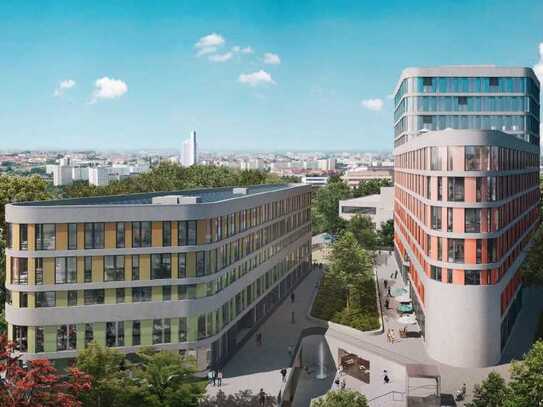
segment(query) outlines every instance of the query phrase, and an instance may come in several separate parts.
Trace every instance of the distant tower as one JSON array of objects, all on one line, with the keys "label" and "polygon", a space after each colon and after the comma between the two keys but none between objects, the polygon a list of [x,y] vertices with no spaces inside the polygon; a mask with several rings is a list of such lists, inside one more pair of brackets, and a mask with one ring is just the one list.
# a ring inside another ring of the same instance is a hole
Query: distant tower
[{"label": "distant tower", "polygon": [[185,140],[183,144],[183,148],[181,154],[181,164],[184,166],[191,166],[197,164],[198,160],[198,153],[196,137],[196,132],[192,131],[189,139]]}]

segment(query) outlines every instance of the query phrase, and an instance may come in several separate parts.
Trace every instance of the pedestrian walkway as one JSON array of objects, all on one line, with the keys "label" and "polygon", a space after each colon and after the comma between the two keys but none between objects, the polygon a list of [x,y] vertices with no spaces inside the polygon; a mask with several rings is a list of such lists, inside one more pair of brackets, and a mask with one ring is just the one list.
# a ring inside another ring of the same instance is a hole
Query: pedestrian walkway
[{"label": "pedestrian walkway", "polygon": [[[267,394],[277,397],[280,391],[283,392],[284,386],[280,372],[282,368],[286,368],[290,371],[291,356],[289,352],[289,345],[294,348],[302,330],[307,327],[316,325],[316,323],[307,319],[306,314],[308,309],[311,305],[316,286],[322,273],[315,268],[295,289],[295,300],[292,304],[290,297],[286,298],[266,321],[261,326],[257,332],[262,333],[262,345],[258,347],[254,334],[236,353],[224,367],[223,371],[224,375],[222,387],[220,389],[227,394],[234,394],[243,390],[251,390],[253,394],[257,394],[262,387]],[[218,391],[218,387],[208,386],[206,391],[210,395],[215,395]],[[290,322],[294,311],[294,323]]]}]

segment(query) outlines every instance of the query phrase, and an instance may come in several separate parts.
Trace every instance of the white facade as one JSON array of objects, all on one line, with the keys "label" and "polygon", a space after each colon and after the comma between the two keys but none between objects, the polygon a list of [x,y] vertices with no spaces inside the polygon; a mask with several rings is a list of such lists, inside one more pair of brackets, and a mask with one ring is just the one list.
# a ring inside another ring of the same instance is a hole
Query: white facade
[{"label": "white facade", "polygon": [[388,221],[393,219],[393,201],[394,187],[381,187],[380,193],[363,197],[339,201],[339,216],[343,219],[348,221],[349,220],[356,215],[365,215],[370,217],[377,228]]},{"label": "white facade", "polygon": [[72,177],[73,181],[87,181],[89,177],[89,168],[87,167],[72,167]]},{"label": "white facade", "polygon": [[194,165],[198,163],[198,150],[196,138],[196,133],[194,130],[191,134],[190,138],[184,141],[183,146],[181,157],[181,164],[186,167]]},{"label": "white facade", "polygon": [[88,177],[90,185],[101,186],[108,186],[110,179],[110,175],[108,167],[92,167],[94,168],[89,168],[89,172]]},{"label": "white facade", "polygon": [[73,181],[72,176],[72,167],[63,165],[56,165],[53,169],[53,184],[56,186],[71,185]]},{"label": "white facade", "polygon": [[329,177],[327,176],[302,176],[301,180],[303,184],[313,185],[314,186],[325,186],[328,182]]}]

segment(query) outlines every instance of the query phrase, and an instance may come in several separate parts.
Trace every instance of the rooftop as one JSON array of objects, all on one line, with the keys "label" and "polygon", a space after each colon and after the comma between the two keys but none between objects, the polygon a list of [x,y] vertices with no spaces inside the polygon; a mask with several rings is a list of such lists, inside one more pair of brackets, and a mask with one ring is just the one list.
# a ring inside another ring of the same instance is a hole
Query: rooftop
[{"label": "rooftop", "polygon": [[[190,189],[179,191],[173,191],[142,193],[108,196],[62,199],[42,201],[19,202],[15,202],[10,205],[19,206],[33,206],[37,207],[58,206],[84,206],[107,205],[157,205],[161,204],[152,200],[158,197],[199,197],[198,203],[210,203],[245,197],[253,195],[290,189],[303,185],[301,184],[265,184],[241,188],[233,187]],[[191,202],[187,199],[187,203]]]}]

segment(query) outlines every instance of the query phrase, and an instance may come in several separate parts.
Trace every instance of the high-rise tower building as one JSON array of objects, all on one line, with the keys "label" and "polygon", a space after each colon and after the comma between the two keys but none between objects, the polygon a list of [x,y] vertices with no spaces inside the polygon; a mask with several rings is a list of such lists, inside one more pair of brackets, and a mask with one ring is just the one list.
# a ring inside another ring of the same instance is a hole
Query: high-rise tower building
[{"label": "high-rise tower building", "polygon": [[188,167],[194,165],[198,163],[198,150],[196,138],[196,132],[192,131],[189,139],[184,141],[183,146],[181,157],[181,164]]},{"label": "high-rise tower building", "polygon": [[519,271],[529,239],[539,224],[539,83],[531,68],[501,68],[493,66],[458,66],[431,68],[410,68],[403,71],[395,91],[395,249],[402,276],[409,284],[414,306],[429,355],[440,362],[458,366],[487,366],[497,364],[509,340],[522,303],[522,285]]}]

